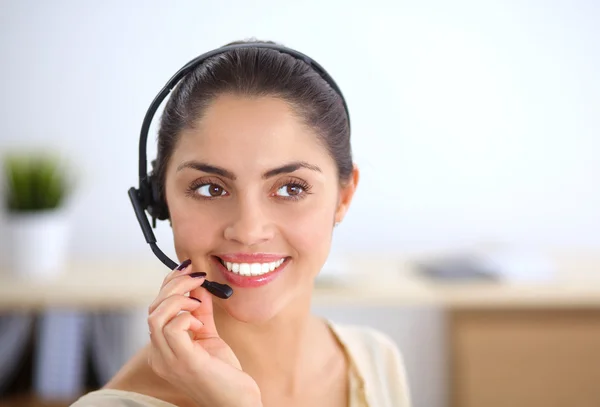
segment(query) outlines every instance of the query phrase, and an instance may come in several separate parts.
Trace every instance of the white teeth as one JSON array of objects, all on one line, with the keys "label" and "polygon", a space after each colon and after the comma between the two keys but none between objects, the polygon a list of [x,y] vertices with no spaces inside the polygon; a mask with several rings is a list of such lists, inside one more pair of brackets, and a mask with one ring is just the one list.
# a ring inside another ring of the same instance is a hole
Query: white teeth
[{"label": "white teeth", "polygon": [[228,271],[238,274],[246,276],[255,276],[262,275],[275,270],[278,267],[285,261],[285,257],[277,261],[269,263],[241,263],[223,262]]},{"label": "white teeth", "polygon": [[254,263],[250,265],[250,267],[251,275],[256,276],[262,274],[262,265],[259,263]]},{"label": "white teeth", "polygon": [[241,275],[250,276],[250,265],[246,263],[242,263],[241,265],[240,263],[240,270],[239,272]]}]

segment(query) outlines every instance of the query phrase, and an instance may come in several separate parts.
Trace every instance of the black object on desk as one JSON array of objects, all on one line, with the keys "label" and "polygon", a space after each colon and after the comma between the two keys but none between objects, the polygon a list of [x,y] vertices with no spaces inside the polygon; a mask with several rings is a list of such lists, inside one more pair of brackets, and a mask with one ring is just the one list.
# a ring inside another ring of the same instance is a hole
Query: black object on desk
[{"label": "black object on desk", "polygon": [[473,256],[455,256],[420,262],[417,262],[417,268],[421,274],[429,278],[439,281],[452,283],[453,282],[478,281],[487,281],[491,282],[500,280],[498,274]]}]

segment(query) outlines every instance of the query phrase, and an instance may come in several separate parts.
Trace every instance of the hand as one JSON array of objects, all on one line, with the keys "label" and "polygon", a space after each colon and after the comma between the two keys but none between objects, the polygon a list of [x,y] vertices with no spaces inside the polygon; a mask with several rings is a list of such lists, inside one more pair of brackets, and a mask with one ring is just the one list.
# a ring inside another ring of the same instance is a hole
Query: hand
[{"label": "hand", "polygon": [[240,407],[262,407],[259,387],[251,377],[242,371],[239,361],[231,349],[219,336],[216,329],[213,314],[212,295],[200,285],[205,281],[204,276],[194,277],[191,265],[181,271],[173,270],[165,279],[157,297],[149,308],[148,324],[150,329],[151,343],[148,363],[155,373],[186,393],[201,406]]}]

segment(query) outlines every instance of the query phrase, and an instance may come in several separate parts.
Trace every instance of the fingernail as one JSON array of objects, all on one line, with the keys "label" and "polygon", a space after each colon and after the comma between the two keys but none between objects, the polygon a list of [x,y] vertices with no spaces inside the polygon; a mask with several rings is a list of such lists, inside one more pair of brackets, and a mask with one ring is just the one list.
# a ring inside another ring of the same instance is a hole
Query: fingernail
[{"label": "fingernail", "polygon": [[199,302],[201,303],[202,301],[200,299],[190,296],[189,297],[189,298]]},{"label": "fingernail", "polygon": [[178,266],[176,270],[181,271],[183,270],[191,264],[191,260],[189,259],[187,259]]},{"label": "fingernail", "polygon": [[208,275],[204,272],[195,272],[190,274],[189,275],[189,276],[195,278],[205,277]]}]

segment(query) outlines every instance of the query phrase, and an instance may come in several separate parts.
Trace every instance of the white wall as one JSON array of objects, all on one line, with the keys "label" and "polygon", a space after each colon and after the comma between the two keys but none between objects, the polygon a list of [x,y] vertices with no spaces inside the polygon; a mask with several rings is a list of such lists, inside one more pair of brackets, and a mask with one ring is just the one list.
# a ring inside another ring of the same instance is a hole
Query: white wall
[{"label": "white wall", "polygon": [[[50,2],[3,0],[0,15],[0,79],[2,83],[0,148],[42,144],[62,149],[78,166],[80,185],[71,205],[75,222],[73,251],[83,257],[149,255],[125,192],[136,183],[138,133],[144,112],[160,87],[183,63],[203,52],[230,41],[252,36],[279,41],[313,56],[330,71],[346,95],[352,114],[354,152],[364,174],[351,214],[337,232],[336,250],[424,248],[462,244],[488,239],[543,246],[600,246],[600,159],[600,76],[600,9],[596,1],[388,1],[350,2],[341,0],[288,2],[278,0],[253,2],[157,1],[124,1],[86,2],[67,0]],[[161,227],[158,236],[168,246],[169,227]]]}]

